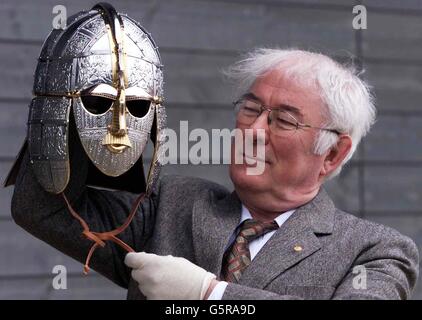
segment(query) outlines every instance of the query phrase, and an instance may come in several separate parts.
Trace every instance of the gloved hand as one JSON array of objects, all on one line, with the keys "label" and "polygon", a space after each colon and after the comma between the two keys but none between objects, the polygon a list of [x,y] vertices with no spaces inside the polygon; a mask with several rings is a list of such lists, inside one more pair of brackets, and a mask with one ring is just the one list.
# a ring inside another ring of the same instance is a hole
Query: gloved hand
[{"label": "gloved hand", "polygon": [[216,276],[196,265],[184,258],[170,256],[161,256],[142,252],[137,253],[128,253],[125,258],[125,264],[132,269],[132,278],[137,281],[140,291],[150,300],[160,299],[164,300],[171,299],[202,300],[212,281]]}]

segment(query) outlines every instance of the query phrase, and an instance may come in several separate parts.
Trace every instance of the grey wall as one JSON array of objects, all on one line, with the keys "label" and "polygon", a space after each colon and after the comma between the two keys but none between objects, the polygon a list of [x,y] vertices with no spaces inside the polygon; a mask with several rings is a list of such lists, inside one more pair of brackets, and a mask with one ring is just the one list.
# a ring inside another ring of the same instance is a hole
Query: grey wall
[{"label": "grey wall", "polygon": [[[294,46],[321,51],[343,60],[350,54],[357,56],[367,71],[366,76],[374,88],[377,98],[378,120],[372,131],[362,144],[357,154],[336,181],[330,182],[328,188],[338,207],[362,217],[389,225],[410,236],[422,246],[422,109],[419,104],[422,97],[422,1],[410,0],[397,1],[365,0],[368,11],[368,29],[360,32],[352,29],[352,8],[356,1],[312,0],[292,1],[260,0],[196,1],[180,0],[168,1],[115,1],[116,8],[138,20],[152,33],[160,48],[165,66],[166,96],[170,127],[177,129],[181,120],[189,120],[189,128],[232,128],[230,105],[232,96],[219,71],[237,59],[241,53],[258,46]],[[31,96],[32,77],[42,42],[51,28],[52,6],[63,3],[70,14],[91,7],[96,1],[19,0],[1,0],[0,7],[0,178],[4,179],[24,137],[28,103]],[[67,299],[96,299],[125,298],[125,292],[94,273],[85,278],[81,274],[82,266],[29,235],[14,224],[10,216],[10,200],[12,192],[12,188],[0,190],[0,299],[18,298]],[[175,173],[205,177],[230,187],[226,166],[199,166],[179,165],[166,167],[165,173]],[[63,264],[69,269],[68,290],[52,290],[52,267],[57,264]],[[422,288],[420,284],[413,298],[422,298]]]}]

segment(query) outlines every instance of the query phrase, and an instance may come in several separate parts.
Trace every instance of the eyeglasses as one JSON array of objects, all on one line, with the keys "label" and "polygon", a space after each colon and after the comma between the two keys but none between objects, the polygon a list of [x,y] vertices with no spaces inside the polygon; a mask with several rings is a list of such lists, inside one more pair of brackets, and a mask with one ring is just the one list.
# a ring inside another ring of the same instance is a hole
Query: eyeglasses
[{"label": "eyeglasses", "polygon": [[300,128],[310,128],[328,131],[339,135],[342,133],[337,130],[312,126],[308,124],[301,123],[290,113],[282,108],[270,108],[255,100],[244,97],[237,101],[233,102],[235,109],[238,124],[249,126],[252,125],[261,114],[265,110],[269,112],[268,119],[269,128],[274,135],[284,136],[287,131],[294,131]]}]

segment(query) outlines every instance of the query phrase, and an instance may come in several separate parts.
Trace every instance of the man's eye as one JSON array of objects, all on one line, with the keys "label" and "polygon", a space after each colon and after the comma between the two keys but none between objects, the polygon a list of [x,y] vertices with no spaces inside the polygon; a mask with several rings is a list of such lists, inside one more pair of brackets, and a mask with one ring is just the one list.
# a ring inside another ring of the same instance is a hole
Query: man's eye
[{"label": "man's eye", "polygon": [[277,118],[276,121],[278,127],[286,128],[290,129],[296,127],[296,125],[290,121],[283,118]]},{"label": "man's eye", "polygon": [[277,121],[281,123],[287,123],[291,124],[291,122],[283,118],[277,118]]},{"label": "man's eye", "polygon": [[244,106],[243,108],[243,112],[247,115],[255,116],[255,115],[259,114],[259,113],[258,109],[252,107]]}]

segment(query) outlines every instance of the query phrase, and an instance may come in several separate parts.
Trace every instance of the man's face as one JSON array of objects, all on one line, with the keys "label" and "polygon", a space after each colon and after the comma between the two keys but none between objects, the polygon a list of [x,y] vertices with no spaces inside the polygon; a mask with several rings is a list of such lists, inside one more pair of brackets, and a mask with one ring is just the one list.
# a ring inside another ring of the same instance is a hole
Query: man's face
[{"label": "man's face", "polygon": [[[265,169],[261,175],[251,175],[246,172],[248,165],[244,157],[241,164],[235,164],[234,160],[236,149],[232,143],[232,159],[230,169],[230,176],[241,199],[247,206],[249,200],[252,206],[258,205],[268,210],[283,210],[281,203],[293,202],[302,195],[315,193],[319,186],[319,177],[323,163],[323,157],[314,155],[312,151],[319,130],[306,128],[283,132],[276,136],[270,129],[268,123],[268,112],[264,110],[252,125],[246,126],[237,122],[236,127],[242,130],[253,129],[255,135],[258,129],[265,129]],[[293,81],[285,78],[280,70],[273,70],[256,79],[256,80],[247,94],[269,108],[289,106],[294,107],[297,111],[288,110],[299,122],[318,127],[323,125],[323,103],[316,89],[311,87],[307,88],[301,87]],[[256,151],[256,139],[254,145],[254,156]]]}]

